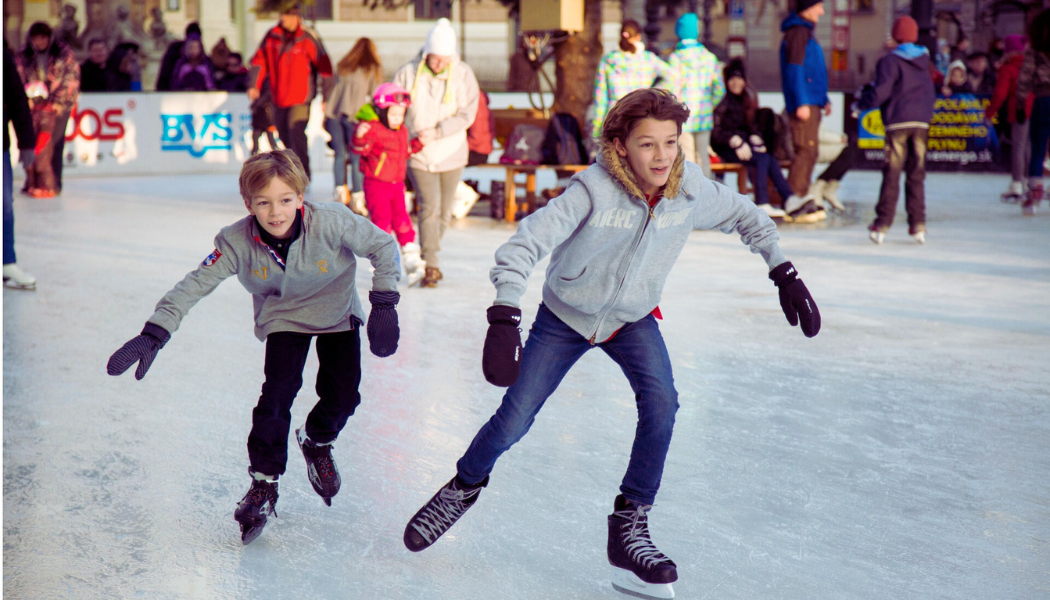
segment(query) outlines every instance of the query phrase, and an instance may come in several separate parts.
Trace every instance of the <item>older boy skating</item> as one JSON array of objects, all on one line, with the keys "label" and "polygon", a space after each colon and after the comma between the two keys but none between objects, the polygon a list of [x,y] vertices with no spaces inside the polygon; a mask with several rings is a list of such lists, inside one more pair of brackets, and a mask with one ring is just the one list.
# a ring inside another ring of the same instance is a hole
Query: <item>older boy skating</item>
[{"label": "older boy skating", "polygon": [[[672,598],[677,572],[675,563],[657,549],[650,538],[647,516],[658,491],[678,405],[669,356],[654,316],[667,277],[693,229],[733,230],[771,267],[770,277],[779,288],[781,305],[791,325],[800,323],[807,338],[818,334],[821,319],[814,300],[778,247],[778,233],[771,219],[748,199],[704,178],[700,166],[686,162],[676,143],[690,111],[666,90],[644,89],[628,93],[613,106],[602,128],[602,148],[597,164],[573,178],[566,192],[522,222],[516,234],[496,251],[496,265],[489,273],[498,295],[487,313],[489,328],[481,361],[486,379],[497,386],[510,386],[494,416],[482,427],[457,465],[457,473],[407,524],[403,539],[409,550],[420,551],[435,543],[476,501],[499,457],[526,434],[541,407],[576,361],[591,348],[598,346],[623,369],[636,395],[639,419],[629,464],[609,519],[607,556],[614,569],[613,583],[617,590],[645,597]],[[521,344],[519,302],[534,266],[550,253],[551,257],[543,289],[543,300],[524,349]]]}]

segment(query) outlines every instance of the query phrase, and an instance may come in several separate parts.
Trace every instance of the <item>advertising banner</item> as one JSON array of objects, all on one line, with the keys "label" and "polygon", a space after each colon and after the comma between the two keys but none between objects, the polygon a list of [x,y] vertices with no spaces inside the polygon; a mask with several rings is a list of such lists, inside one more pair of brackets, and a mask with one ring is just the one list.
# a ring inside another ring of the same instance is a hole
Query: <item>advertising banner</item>
[{"label": "advertising banner", "polygon": [[[209,92],[205,93],[122,93],[82,93],[67,125],[63,177],[94,175],[150,175],[204,173],[238,173],[241,165],[251,154],[252,142],[251,112],[248,99],[244,93]],[[312,166],[316,169],[331,168],[326,145],[329,138],[323,127],[323,116],[318,99],[312,107],[307,133]],[[13,160],[17,161],[17,149],[12,148]],[[270,150],[262,135],[263,150]]]},{"label": "advertising banner", "polygon": [[[1000,139],[992,121],[986,119],[984,112],[989,102],[988,95],[966,94],[953,94],[949,97],[938,96],[935,102],[934,115],[930,125],[926,159],[927,171],[973,170],[990,171],[1008,171],[1008,166],[1003,163],[1009,159],[1000,149]],[[861,154],[856,168],[881,169],[884,162],[885,132],[880,111],[875,109],[860,113],[857,122],[857,146]]]}]

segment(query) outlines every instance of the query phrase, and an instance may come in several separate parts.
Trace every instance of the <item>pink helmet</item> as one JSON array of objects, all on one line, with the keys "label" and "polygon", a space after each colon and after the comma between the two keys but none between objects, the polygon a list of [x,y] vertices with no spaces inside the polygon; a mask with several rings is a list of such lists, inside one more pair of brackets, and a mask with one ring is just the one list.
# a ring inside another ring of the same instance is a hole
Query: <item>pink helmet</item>
[{"label": "pink helmet", "polygon": [[378,109],[386,108],[397,105],[407,107],[411,104],[410,94],[397,84],[387,82],[378,86],[373,96],[373,106]]}]

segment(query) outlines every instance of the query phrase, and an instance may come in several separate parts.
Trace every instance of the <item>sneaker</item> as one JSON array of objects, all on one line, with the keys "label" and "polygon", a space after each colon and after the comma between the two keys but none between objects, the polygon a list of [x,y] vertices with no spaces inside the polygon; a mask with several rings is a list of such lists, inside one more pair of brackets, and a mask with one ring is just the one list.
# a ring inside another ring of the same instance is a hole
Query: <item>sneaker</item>
[{"label": "sneaker", "polygon": [[3,281],[5,286],[13,289],[32,290],[36,290],[36,279],[31,275],[21,270],[14,262],[7,265],[3,265]]},{"label": "sneaker", "polygon": [[886,237],[886,233],[872,228],[869,232],[869,239],[877,245],[881,245]]},{"label": "sneaker", "polygon": [[348,187],[345,185],[339,185],[334,188],[333,196],[332,200],[335,202],[339,202],[345,205],[349,205],[350,201],[350,193]]},{"label": "sneaker", "polygon": [[479,483],[472,486],[461,481],[457,475],[438,491],[412,518],[406,527],[403,539],[405,545],[410,551],[418,552],[429,547],[455,523],[476,501],[481,489],[487,485],[489,480],[488,475]]},{"label": "sneaker", "polygon": [[436,267],[429,267],[425,267],[425,272],[422,280],[419,286],[426,288],[432,288],[437,287],[437,282],[444,278],[440,270]]},{"label": "sneaker", "polygon": [[767,203],[757,205],[770,217],[773,218],[784,218],[788,214],[783,210],[773,206],[768,203]]},{"label": "sneaker", "polygon": [[796,195],[791,195],[783,204],[785,212],[789,215],[793,217],[798,213],[800,213],[808,209],[816,209],[816,204],[812,198],[803,198]]},{"label": "sneaker", "polygon": [[839,199],[837,194],[840,183],[838,180],[832,180],[827,182],[823,189],[823,197],[832,207],[836,211],[844,213],[846,209]]},{"label": "sneaker", "polygon": [[249,473],[253,476],[251,487],[237,506],[234,517],[241,526],[242,544],[247,545],[256,539],[261,533],[266,524],[269,515],[276,517],[275,505],[278,499],[278,484],[277,477],[264,475],[249,469]]},{"label": "sneaker", "polygon": [[316,493],[321,496],[327,506],[331,506],[331,498],[338,494],[341,484],[341,478],[331,453],[331,444],[317,444],[308,438],[304,427],[296,430],[296,437],[307,464],[307,471],[308,477]]},{"label": "sneaker", "polygon": [[357,191],[350,193],[348,207],[354,212],[362,216],[367,217],[369,212],[366,206],[364,191]]},{"label": "sneaker", "polygon": [[607,558],[614,568],[613,586],[620,592],[654,598],[674,598],[670,584],[677,580],[676,564],[656,548],[652,541],[648,527],[648,515],[651,505],[636,505],[619,494],[615,499],[613,512],[608,518]]}]

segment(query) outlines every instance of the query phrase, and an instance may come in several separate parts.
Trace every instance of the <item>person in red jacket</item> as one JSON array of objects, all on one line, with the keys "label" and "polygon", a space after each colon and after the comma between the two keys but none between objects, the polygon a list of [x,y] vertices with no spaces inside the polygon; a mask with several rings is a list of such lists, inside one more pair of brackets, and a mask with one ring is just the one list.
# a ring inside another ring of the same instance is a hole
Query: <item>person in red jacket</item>
[{"label": "person in red jacket", "polygon": [[409,156],[421,150],[423,145],[418,138],[409,139],[408,128],[403,126],[406,112],[411,101],[409,92],[394,83],[384,83],[377,87],[371,104],[364,105],[355,117],[358,122],[350,150],[362,157],[360,165],[363,177],[363,188],[368,213],[374,224],[388,233],[393,233],[402,249],[402,261],[410,285],[421,279],[425,268],[419,244],[415,242],[416,232],[406,209],[404,180]]},{"label": "person in red jacket", "polygon": [[986,118],[991,119],[999,113],[1004,104],[1006,120],[1010,127],[1012,178],[1007,191],[1000,196],[1004,202],[1016,203],[1023,200],[1026,192],[1026,175],[1031,149],[1028,119],[1032,106],[1031,96],[1025,106],[1018,106],[1016,91],[1018,76],[1023,60],[1027,38],[1022,35],[1009,35],[1004,40],[1005,48],[1004,61],[1001,65],[993,94],[985,112]]},{"label": "person in red jacket", "polygon": [[248,95],[252,102],[260,96],[264,81],[269,80],[275,106],[275,121],[281,140],[300,160],[308,176],[311,172],[308,155],[306,129],[309,116],[309,106],[317,92],[317,76],[330,77],[334,74],[331,61],[317,33],[303,26],[300,17],[298,3],[281,12],[279,23],[265,35],[251,62]]}]

